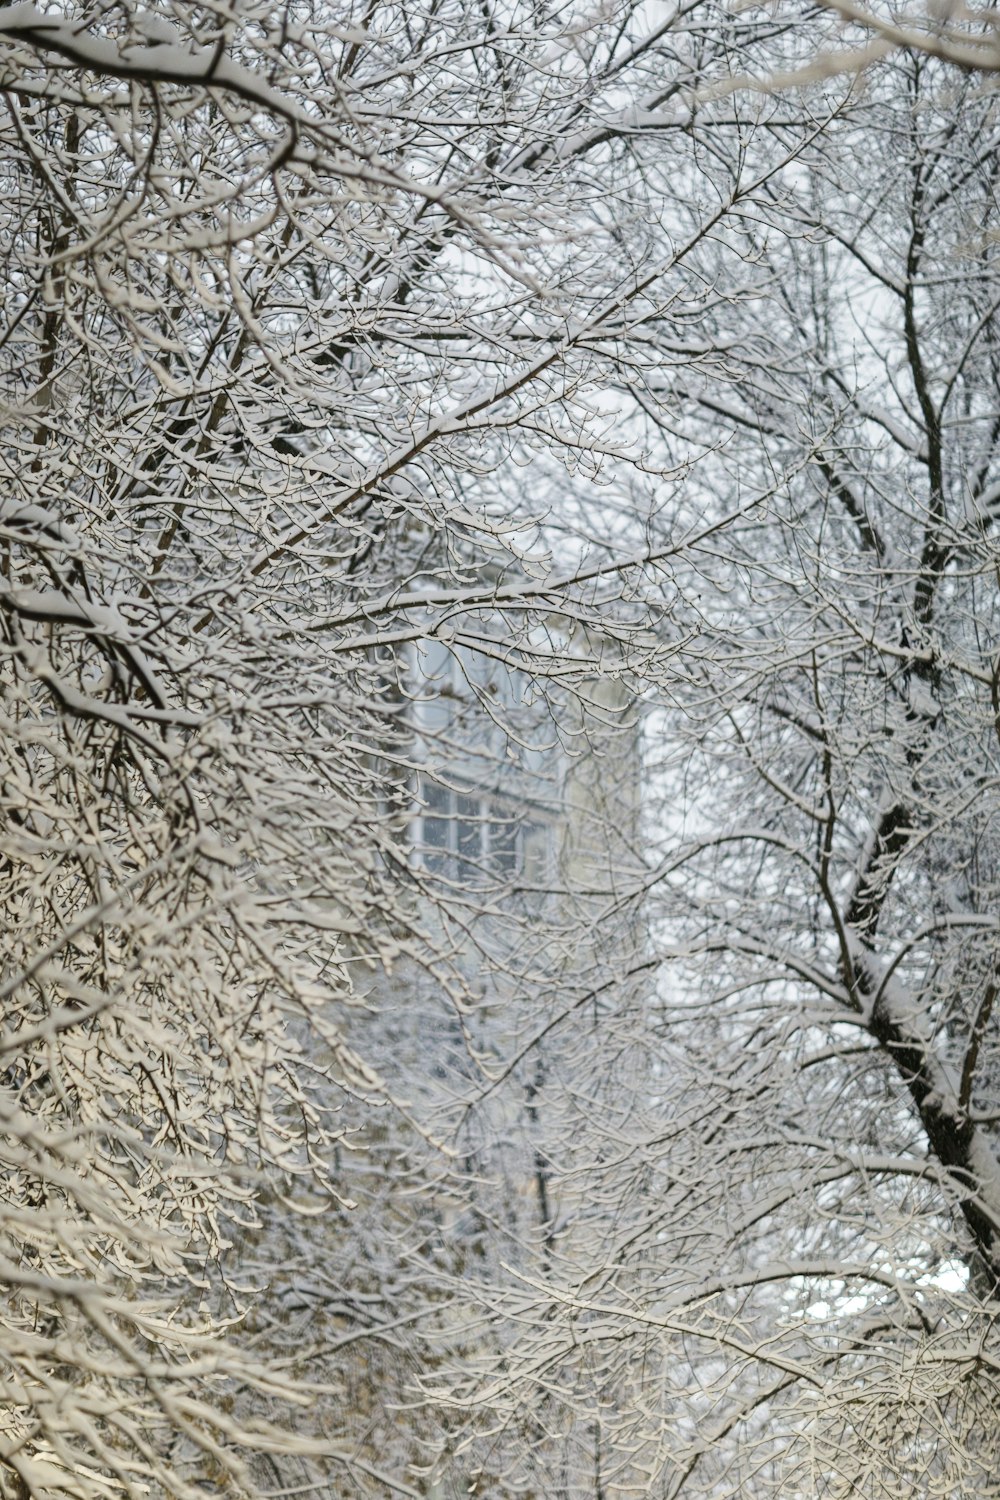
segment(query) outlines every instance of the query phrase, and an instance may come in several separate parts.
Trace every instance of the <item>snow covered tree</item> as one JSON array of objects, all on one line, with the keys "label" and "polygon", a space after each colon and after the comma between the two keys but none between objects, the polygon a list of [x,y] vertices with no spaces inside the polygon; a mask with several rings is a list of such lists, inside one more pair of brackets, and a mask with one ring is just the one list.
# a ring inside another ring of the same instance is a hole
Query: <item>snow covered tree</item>
[{"label": "snow covered tree", "polygon": [[[698,324],[717,364],[679,365],[674,329],[655,334],[628,378],[651,448],[692,469],[649,526],[655,540],[703,534],[647,573],[646,595],[669,655],[649,710],[650,835],[660,843],[643,885],[665,972],[658,1001],[604,1024],[589,1065],[592,1079],[606,1066],[603,1043],[643,1032],[651,1058],[629,1114],[595,1110],[576,1223],[556,1247],[548,1276],[510,1282],[504,1307],[519,1336],[519,1356],[493,1365],[487,1411],[511,1368],[565,1413],[587,1409],[603,1434],[606,1494],[990,1495],[995,1485],[1000,1204],[997,869],[998,266],[996,117],[990,94],[925,59],[895,56],[861,84],[811,92],[796,107],[824,123],[790,168],[774,176],[698,257],[706,288],[743,280],[743,296],[719,302]],[[701,147],[719,166],[773,152],[775,135],[713,123],[708,105]]]},{"label": "snow covered tree", "polygon": [[[988,1493],[995,1472],[997,1228],[996,840],[998,507],[996,129],[989,94],[922,57],[895,56],[868,78],[785,95],[733,93],[734,77],[777,78],[813,54],[816,23],[713,6],[401,5],[102,3],[0,13],[0,240],[6,292],[0,341],[0,908],[7,938],[2,969],[0,1487],[10,1496],[248,1493],[298,1482],[353,1494],[597,1495]],[[628,769],[637,694],[645,694],[649,792],[642,820],[600,768]],[[313,1417],[294,1438],[287,1409],[319,1381]],[[536,787],[547,753],[561,758],[551,810]]]},{"label": "snow covered tree", "polygon": [[[249,1492],[261,1482],[245,1453],[289,1449],[288,1420],[265,1421],[311,1372],[260,1339],[260,1301],[272,1269],[245,1259],[266,1202],[327,1211],[349,1241],[343,1161],[363,1099],[384,1100],[398,1063],[349,1011],[388,965],[426,970],[455,1007],[469,988],[457,937],[485,897],[414,871],[406,846],[415,797],[434,782],[412,761],[406,660],[419,641],[503,661],[567,703],[603,673],[631,669],[643,612],[628,602],[622,543],[648,554],[632,523],[571,500],[626,451],[602,394],[635,330],[678,317],[702,294],[684,269],[694,247],[717,230],[747,186],[739,174],[720,187],[689,162],[684,81],[724,58],[733,29],[714,8],[657,18],[630,4],[597,15],[532,5],[364,5],[101,3],[8,6],[0,16],[3,276],[0,563],[3,993],[3,1259],[1,1484],[9,1495],[193,1493],[212,1481]],[[651,204],[631,149],[636,131],[673,144],[681,200],[696,180],[705,188],[673,246],[644,231]],[[353,1438],[327,1432],[317,1454],[359,1482]],[[509,983],[524,994],[533,968],[522,953]],[[580,946],[564,915],[560,952]]]}]

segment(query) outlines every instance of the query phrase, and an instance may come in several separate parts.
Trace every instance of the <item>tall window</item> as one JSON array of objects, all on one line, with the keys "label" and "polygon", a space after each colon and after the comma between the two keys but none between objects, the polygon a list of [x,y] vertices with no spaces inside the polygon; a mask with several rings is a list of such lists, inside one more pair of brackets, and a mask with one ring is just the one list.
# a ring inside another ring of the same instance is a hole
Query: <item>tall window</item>
[{"label": "tall window", "polygon": [[457,882],[481,883],[519,878],[530,884],[547,880],[554,860],[558,791],[558,747],[540,702],[531,701],[526,677],[490,654],[431,639],[420,646],[411,675],[413,718],[419,742],[420,771],[415,791],[413,830],[416,859],[429,872]]}]

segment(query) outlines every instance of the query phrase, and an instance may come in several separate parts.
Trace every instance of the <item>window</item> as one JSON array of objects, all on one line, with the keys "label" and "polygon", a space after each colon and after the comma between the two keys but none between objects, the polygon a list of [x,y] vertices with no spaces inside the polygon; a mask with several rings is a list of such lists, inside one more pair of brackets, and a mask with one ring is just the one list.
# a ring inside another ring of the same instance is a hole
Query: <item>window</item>
[{"label": "window", "polygon": [[554,826],[535,812],[520,816],[496,798],[432,781],[422,775],[419,790],[419,807],[414,838],[420,862],[425,869],[451,880],[472,882],[501,881],[519,876],[534,884],[548,877],[554,846]]},{"label": "window", "polygon": [[559,755],[543,705],[531,699],[528,679],[490,651],[433,639],[420,644],[409,676],[413,721],[416,732],[415,763],[420,767],[415,788],[413,836],[416,855],[423,868],[448,880],[481,884],[521,878],[528,883],[541,883],[549,876],[554,857],[557,820]]}]

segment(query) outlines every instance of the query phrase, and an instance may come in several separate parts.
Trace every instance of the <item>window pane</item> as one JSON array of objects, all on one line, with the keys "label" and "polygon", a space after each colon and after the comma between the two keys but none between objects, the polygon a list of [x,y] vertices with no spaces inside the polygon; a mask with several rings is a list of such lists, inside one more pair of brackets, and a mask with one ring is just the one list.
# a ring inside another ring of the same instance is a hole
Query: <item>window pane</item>
[{"label": "window pane", "polygon": [[422,820],[423,862],[427,869],[444,876],[449,873],[452,824],[450,816],[452,795],[448,789],[432,782],[425,782],[421,788],[422,798],[425,809]]},{"label": "window pane", "polygon": [[550,874],[550,852],[551,848],[550,831],[547,825],[526,823],[522,831],[523,851],[523,869],[526,880],[540,883],[546,881]]},{"label": "window pane", "polygon": [[479,863],[482,852],[482,814],[479,799],[456,795],[455,800],[456,826],[456,847],[460,861]]},{"label": "window pane", "polygon": [[489,824],[489,853],[491,869],[499,878],[510,878],[518,873],[517,824],[513,817],[500,818],[494,817]]}]

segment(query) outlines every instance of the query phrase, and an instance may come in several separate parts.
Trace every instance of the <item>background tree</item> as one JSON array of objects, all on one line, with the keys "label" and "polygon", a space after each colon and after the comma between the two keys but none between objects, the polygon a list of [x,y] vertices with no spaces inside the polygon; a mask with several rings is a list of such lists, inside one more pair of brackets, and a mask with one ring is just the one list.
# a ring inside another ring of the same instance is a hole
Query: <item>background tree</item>
[{"label": "background tree", "polygon": [[[621,1031],[648,1037],[652,1063],[629,1120],[597,1119],[581,1227],[556,1248],[551,1275],[508,1287],[508,1314],[523,1326],[520,1371],[570,1411],[586,1388],[619,1466],[608,1491],[666,1494],[991,1494],[996,1468],[997,1113],[995,784],[997,747],[996,588],[997,381],[996,144],[992,99],[921,58],[895,57],[856,90],[804,99],[803,112],[831,111],[821,133],[698,255],[705,286],[720,286],[738,259],[746,295],[706,315],[698,330],[718,364],[677,368],[673,329],[656,339],[628,386],[663,450],[693,473],[651,524],[652,534],[676,536],[740,503],[744,513],[648,573],[648,598],[673,649],[649,712],[650,775],[663,793],[649,827],[662,846],[643,883],[662,956],[673,959],[658,1004],[619,1018]],[[710,110],[700,138],[717,162],[773,150],[773,135],[712,129]]]}]

